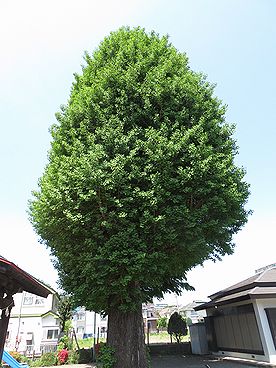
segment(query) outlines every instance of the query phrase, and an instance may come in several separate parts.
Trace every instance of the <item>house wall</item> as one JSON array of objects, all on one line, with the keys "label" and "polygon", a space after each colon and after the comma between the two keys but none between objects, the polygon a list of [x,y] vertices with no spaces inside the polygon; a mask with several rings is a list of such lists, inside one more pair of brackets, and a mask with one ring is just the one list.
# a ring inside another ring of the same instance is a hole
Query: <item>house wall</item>
[{"label": "house wall", "polygon": [[24,293],[19,293],[14,295],[14,302],[15,306],[13,307],[11,312],[11,316],[20,315],[18,314],[25,315],[42,314],[47,312],[50,310],[56,311],[56,298],[53,294],[49,294],[47,298],[40,297],[33,294],[26,292],[22,292]]},{"label": "house wall", "polygon": [[254,312],[255,311],[254,306],[250,301],[244,301],[246,302],[235,303],[211,309],[207,311],[208,317],[206,325],[208,330],[207,332],[207,336],[212,339],[210,346],[212,351],[214,351],[218,354],[258,360],[262,361],[266,360],[265,350],[258,322]]},{"label": "house wall", "polygon": [[[50,294],[47,298],[42,298],[26,292],[15,294],[14,299],[15,305],[12,309],[9,324],[5,349],[11,351],[17,348],[19,352],[24,353],[40,353],[41,349],[46,346],[46,351],[48,348],[48,344],[52,346],[57,344],[57,335],[59,331],[59,320],[56,315],[51,312],[56,311],[57,307],[57,298],[54,294]],[[54,333],[48,332],[54,330],[58,332]]]},{"label": "house wall", "polygon": [[[95,316],[94,312],[85,310],[85,307],[78,307],[73,316],[73,327],[75,330],[77,338],[90,337],[94,336],[94,328]],[[96,335],[97,336],[99,330],[100,337],[106,337],[107,325],[107,317],[104,317],[96,313],[96,323],[95,327]]]},{"label": "house wall", "polygon": [[198,323],[203,321],[206,316],[206,314],[205,310],[201,311],[196,311],[193,309],[189,309],[191,310],[184,310],[184,312],[183,312],[186,318],[189,318],[193,324]]}]

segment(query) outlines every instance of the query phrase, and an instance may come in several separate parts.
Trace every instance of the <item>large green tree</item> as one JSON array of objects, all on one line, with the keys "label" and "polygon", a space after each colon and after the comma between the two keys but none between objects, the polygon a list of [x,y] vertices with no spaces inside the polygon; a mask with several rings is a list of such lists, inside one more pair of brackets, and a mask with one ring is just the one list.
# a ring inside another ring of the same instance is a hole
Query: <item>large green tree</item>
[{"label": "large green tree", "polygon": [[187,271],[208,259],[217,259],[233,251],[232,237],[246,222],[248,213],[244,207],[249,193],[242,169],[233,162],[238,150],[232,136],[233,127],[225,122],[225,107],[214,95],[214,88],[202,74],[196,73],[189,68],[187,56],[177,51],[169,42],[167,37],[160,37],[154,32],[148,34],[142,29],[121,28],[104,39],[92,55],[86,54],[82,73],[75,76],[69,100],[57,115],[58,123],[52,126],[52,144],[49,154],[49,161],[30,206],[31,222],[42,240],[51,250],[64,289],[74,295],[74,300],[90,309],[108,314],[108,343],[115,348],[118,368],[144,368],[146,364],[141,308],[141,304],[170,291],[178,293],[189,286],[186,279]]}]

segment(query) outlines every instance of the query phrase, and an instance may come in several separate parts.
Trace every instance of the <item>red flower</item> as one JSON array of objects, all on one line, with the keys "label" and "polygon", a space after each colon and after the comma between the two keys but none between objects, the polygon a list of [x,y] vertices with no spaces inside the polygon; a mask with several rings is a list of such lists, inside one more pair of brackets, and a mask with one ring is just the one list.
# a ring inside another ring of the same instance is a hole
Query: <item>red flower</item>
[{"label": "red flower", "polygon": [[65,364],[67,362],[68,358],[68,351],[67,349],[63,349],[59,351],[58,354],[58,360],[60,364]]}]

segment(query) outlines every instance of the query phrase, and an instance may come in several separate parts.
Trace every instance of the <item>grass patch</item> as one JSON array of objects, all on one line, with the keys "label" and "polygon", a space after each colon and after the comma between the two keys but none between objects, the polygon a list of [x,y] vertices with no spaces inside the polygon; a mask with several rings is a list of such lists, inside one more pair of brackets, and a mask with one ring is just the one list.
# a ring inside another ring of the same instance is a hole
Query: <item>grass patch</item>
[{"label": "grass patch", "polygon": [[[169,343],[171,342],[170,335],[165,331],[157,333],[151,333],[149,337],[149,340],[150,344],[153,343]],[[79,339],[78,342],[80,348],[93,348],[94,338],[87,338],[85,339]],[[189,335],[182,337],[182,342],[186,342],[190,341],[190,337]],[[99,342],[106,342],[106,340],[100,337]],[[147,344],[147,336],[145,336],[145,341]],[[174,339],[173,342],[175,342]]]},{"label": "grass patch", "polygon": [[[171,341],[170,335],[165,331],[157,333],[151,333],[149,337],[149,343],[170,343]],[[183,336],[182,341],[183,342],[191,341],[189,335],[185,335],[187,336]],[[146,344],[147,342],[147,335],[145,338]],[[174,338],[173,341],[174,342],[175,342]]]}]

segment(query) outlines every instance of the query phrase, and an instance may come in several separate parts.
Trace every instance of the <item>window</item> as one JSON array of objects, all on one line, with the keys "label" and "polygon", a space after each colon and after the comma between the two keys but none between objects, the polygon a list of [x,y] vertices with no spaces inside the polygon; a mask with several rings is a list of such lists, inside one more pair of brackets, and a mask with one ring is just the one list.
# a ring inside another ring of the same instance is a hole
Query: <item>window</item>
[{"label": "window", "polygon": [[77,313],[77,320],[85,320],[85,313],[81,312]]},{"label": "window", "polygon": [[23,305],[32,305],[33,303],[33,299],[34,299],[32,294],[28,294],[27,292],[24,296],[23,301]]},{"label": "window", "polygon": [[36,296],[35,301],[35,305],[44,305],[44,298]]},{"label": "window", "polygon": [[47,339],[49,340],[53,339],[57,339],[58,337],[58,330],[56,329],[54,330],[48,330],[47,333]]},{"label": "window", "polygon": [[276,349],[276,322],[275,317],[276,319],[276,308],[265,308],[265,310],[267,317],[270,329],[270,330],[274,344],[274,345]]},{"label": "window", "polygon": [[77,328],[77,333],[84,333],[84,327],[80,326],[78,327]]}]

